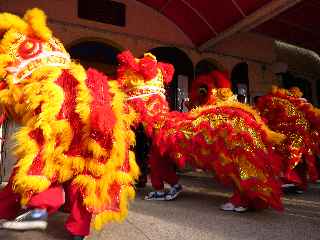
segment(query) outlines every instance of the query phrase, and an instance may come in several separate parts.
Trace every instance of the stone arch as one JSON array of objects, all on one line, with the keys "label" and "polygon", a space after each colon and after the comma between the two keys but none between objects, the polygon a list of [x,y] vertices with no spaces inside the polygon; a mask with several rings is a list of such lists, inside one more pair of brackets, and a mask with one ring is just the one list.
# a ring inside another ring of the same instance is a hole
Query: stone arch
[{"label": "stone arch", "polygon": [[206,58],[201,60],[196,64],[195,69],[195,76],[201,75],[202,74],[206,74],[214,70],[218,70],[224,72],[226,72],[226,68],[218,61],[213,58]]},{"label": "stone arch", "polygon": [[123,47],[116,43],[110,40],[101,38],[83,38],[75,40],[68,45],[67,50],[70,54],[73,59],[79,60],[82,65],[86,68],[93,67],[100,71],[101,71],[110,76],[114,76],[116,72],[117,62],[117,57],[116,59],[117,54],[123,50]]}]

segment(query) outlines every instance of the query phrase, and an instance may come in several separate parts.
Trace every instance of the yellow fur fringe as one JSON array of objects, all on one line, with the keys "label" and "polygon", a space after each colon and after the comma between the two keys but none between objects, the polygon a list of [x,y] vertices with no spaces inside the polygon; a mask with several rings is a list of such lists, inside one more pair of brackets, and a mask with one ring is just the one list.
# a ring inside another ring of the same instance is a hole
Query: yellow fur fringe
[{"label": "yellow fur fringe", "polygon": [[27,11],[25,15],[24,14],[24,18],[30,25],[35,34],[40,38],[44,40],[47,40],[52,37],[52,33],[50,29],[46,26],[46,18],[47,18],[43,11],[37,8],[33,8],[33,9]]}]

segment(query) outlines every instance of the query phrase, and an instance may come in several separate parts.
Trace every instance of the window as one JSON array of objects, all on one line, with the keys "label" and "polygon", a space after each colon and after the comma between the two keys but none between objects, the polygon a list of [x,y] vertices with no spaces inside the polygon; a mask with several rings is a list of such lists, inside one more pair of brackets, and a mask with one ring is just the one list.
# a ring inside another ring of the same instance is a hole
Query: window
[{"label": "window", "polygon": [[109,0],[78,0],[78,17],[84,19],[90,20],[98,22],[110,24],[118,26],[125,26],[126,18],[125,19],[126,8],[125,4]]}]

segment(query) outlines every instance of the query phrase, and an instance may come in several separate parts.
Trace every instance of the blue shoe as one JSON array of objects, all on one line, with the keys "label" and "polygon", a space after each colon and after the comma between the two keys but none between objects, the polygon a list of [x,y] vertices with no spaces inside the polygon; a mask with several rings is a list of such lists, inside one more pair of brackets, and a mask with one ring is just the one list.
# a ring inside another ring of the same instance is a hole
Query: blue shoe
[{"label": "blue shoe", "polygon": [[174,200],[179,195],[182,190],[182,186],[179,184],[175,184],[174,186],[170,188],[169,192],[165,195],[165,200],[169,201],[170,200]]},{"label": "blue shoe", "polygon": [[48,214],[46,210],[44,209],[34,209],[26,212],[27,213],[22,214],[16,218],[12,221],[5,221],[1,223],[1,228],[5,229],[16,230],[24,230],[39,229],[43,230],[46,229],[47,225],[47,220]]},{"label": "blue shoe", "polygon": [[155,200],[155,201],[159,200],[161,201],[166,200],[165,198],[166,194],[164,192],[152,191],[154,192],[150,192],[146,197],[145,195],[145,200]]}]

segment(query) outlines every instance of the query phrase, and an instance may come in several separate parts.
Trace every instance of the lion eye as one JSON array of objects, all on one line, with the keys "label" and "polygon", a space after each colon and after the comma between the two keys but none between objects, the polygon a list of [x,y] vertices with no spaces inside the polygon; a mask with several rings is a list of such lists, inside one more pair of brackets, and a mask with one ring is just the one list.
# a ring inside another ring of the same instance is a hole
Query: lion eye
[{"label": "lion eye", "polygon": [[39,40],[33,39],[28,39],[24,41],[20,44],[18,51],[19,55],[24,59],[26,59],[34,57],[38,55],[41,51],[41,43]]}]

